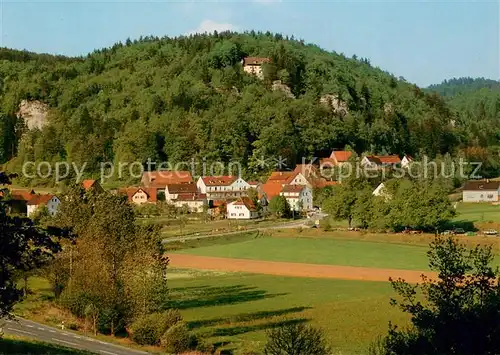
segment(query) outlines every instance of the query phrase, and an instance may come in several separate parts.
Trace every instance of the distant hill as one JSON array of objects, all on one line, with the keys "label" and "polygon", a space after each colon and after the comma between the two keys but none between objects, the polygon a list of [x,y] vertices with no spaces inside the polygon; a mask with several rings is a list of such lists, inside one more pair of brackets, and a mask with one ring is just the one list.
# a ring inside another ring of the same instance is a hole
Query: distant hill
[{"label": "distant hill", "polygon": [[444,80],[441,84],[430,85],[427,89],[429,91],[436,92],[445,97],[455,96],[459,94],[470,93],[481,89],[485,89],[500,90],[500,81],[492,80],[493,79],[477,78],[464,77],[460,78],[453,78],[448,80]]},{"label": "distant hill", "polygon": [[[237,160],[242,165],[246,176],[258,176],[263,173],[259,163],[262,157],[284,157],[290,168],[303,157],[313,157],[319,152],[343,148],[348,145],[358,152],[389,153],[433,156],[446,153],[458,154],[458,150],[473,143],[477,134],[469,134],[469,122],[454,121],[454,113],[440,96],[423,90],[371,65],[369,60],[326,51],[314,45],[278,34],[249,32],[245,33],[226,32],[175,38],[147,37],[98,50],[83,58],[67,58],[0,49],[0,163],[10,160],[6,168],[19,172],[24,161],[72,161],[80,166],[86,161],[88,171],[98,172],[100,162],[167,161],[171,163],[188,162],[195,158],[226,163]],[[15,116],[23,99],[25,107],[45,104],[42,129],[22,130],[22,120]],[[263,80],[246,73],[241,62],[246,57],[264,57],[271,61],[263,65]],[[483,122],[480,131],[482,144],[486,145],[496,137],[488,122]]]}]

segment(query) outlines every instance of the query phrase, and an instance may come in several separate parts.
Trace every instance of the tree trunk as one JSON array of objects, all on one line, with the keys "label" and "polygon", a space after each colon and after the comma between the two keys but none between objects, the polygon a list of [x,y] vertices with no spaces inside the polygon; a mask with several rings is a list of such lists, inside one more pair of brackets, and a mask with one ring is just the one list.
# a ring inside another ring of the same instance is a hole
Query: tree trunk
[{"label": "tree trunk", "polygon": [[24,296],[27,297],[28,295],[28,276],[26,273],[23,275],[24,283]]},{"label": "tree trunk", "polygon": [[348,227],[351,228],[352,226],[352,216],[349,216],[348,219]]},{"label": "tree trunk", "polygon": [[94,336],[97,336],[97,330],[96,326],[97,320],[97,316],[94,316],[93,319],[93,326]]},{"label": "tree trunk", "polygon": [[112,318],[111,323],[111,335],[114,336],[115,334],[114,325],[114,321]]}]

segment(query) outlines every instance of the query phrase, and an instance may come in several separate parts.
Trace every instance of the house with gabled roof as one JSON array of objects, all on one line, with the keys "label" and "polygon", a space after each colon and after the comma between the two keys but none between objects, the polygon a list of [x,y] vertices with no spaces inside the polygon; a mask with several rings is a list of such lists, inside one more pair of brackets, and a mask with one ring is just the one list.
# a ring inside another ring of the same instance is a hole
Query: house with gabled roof
[{"label": "house with gabled roof", "polygon": [[147,203],[157,203],[157,189],[153,188],[135,187],[128,187],[120,190],[120,192],[127,195],[128,201],[137,205],[141,205]]},{"label": "house with gabled roof", "polygon": [[279,195],[285,197],[292,211],[309,211],[313,209],[313,194],[311,188],[305,185],[286,185],[282,187]]},{"label": "house with gabled roof", "polygon": [[182,171],[162,170],[157,171],[144,172],[141,178],[141,186],[148,188],[165,189],[166,185],[175,184],[185,184],[194,183],[193,177],[189,171]]},{"label": "house with gabled roof", "polygon": [[165,187],[165,201],[169,202],[177,200],[178,196],[181,194],[196,194],[198,191],[197,185],[193,183],[183,183],[179,184],[167,184]]},{"label": "house with gabled roof", "polygon": [[208,203],[207,196],[208,195],[196,192],[194,193],[179,193],[175,200],[169,201],[174,204],[177,208],[181,208],[186,206],[190,212],[201,213],[206,206],[208,209]]},{"label": "house with gabled roof", "polygon": [[87,179],[82,181],[82,184],[81,184],[85,191],[93,191],[98,192],[100,193],[105,191],[97,180],[89,179]]},{"label": "house with gabled roof", "polygon": [[212,200],[234,198],[242,197],[247,195],[247,190],[251,187],[245,180],[240,177],[234,176],[203,176],[198,179],[197,184],[198,191],[203,194],[206,194],[208,199]]},{"label": "house with gabled roof", "polygon": [[340,166],[343,164],[347,163],[351,157],[353,153],[350,151],[335,151],[334,149],[328,158],[324,158],[320,160],[320,165],[321,169],[334,168],[332,167]]},{"label": "house with gabled roof", "polygon": [[373,169],[377,169],[387,167],[394,167],[401,166],[401,158],[397,155],[367,155],[361,160],[360,164],[365,167]]},{"label": "house with gabled roof", "polygon": [[270,63],[271,59],[270,58],[260,57],[245,57],[241,62],[244,72],[248,73],[249,74],[254,75],[263,80],[263,76],[262,65],[266,63]]},{"label": "house with gabled roof", "polygon": [[42,206],[46,206],[48,211],[51,216],[54,216],[57,212],[61,203],[60,199],[55,195],[51,194],[37,195],[33,195],[29,201],[27,201],[27,215],[30,216],[37,210]]},{"label": "house with gabled roof", "polygon": [[238,199],[227,204],[226,208],[227,212],[227,219],[253,219],[259,217],[259,213],[256,205],[247,197],[242,197]]},{"label": "house with gabled roof", "polygon": [[500,201],[500,181],[482,180],[472,180],[466,182],[463,188],[463,202],[496,202]]}]

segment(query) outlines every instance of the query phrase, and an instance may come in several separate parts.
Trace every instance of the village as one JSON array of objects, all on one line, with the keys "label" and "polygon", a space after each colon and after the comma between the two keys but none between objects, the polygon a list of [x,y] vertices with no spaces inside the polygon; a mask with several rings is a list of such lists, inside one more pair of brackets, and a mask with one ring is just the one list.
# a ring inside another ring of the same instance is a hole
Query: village
[{"label": "village", "polygon": [[[290,209],[299,216],[321,209],[314,201],[314,194],[325,188],[341,184],[341,181],[330,178],[332,169],[339,169],[351,162],[352,152],[333,150],[329,157],[323,158],[316,164],[298,164],[293,171],[273,171],[265,182],[255,181],[246,181],[240,176],[201,176],[195,179],[190,171],[149,171],[142,174],[140,185],[110,190],[114,193],[126,196],[130,203],[137,206],[164,202],[178,209],[183,209],[189,213],[207,213],[214,217],[238,220],[249,220],[262,217],[272,199],[280,196],[285,199]],[[41,194],[31,190],[14,189],[10,191],[11,211],[30,216],[45,205],[50,215],[55,215],[61,202],[60,197],[56,194]],[[480,180],[472,180],[465,183],[462,192],[462,202],[486,202],[495,203],[500,201],[500,181]],[[377,171],[390,168],[408,169],[413,161],[413,157],[393,155],[366,155],[360,161],[361,166],[368,170]],[[104,190],[98,180],[82,180],[81,185],[85,191],[94,190],[99,192]],[[373,190],[373,195],[380,196],[384,193],[384,181]]]}]

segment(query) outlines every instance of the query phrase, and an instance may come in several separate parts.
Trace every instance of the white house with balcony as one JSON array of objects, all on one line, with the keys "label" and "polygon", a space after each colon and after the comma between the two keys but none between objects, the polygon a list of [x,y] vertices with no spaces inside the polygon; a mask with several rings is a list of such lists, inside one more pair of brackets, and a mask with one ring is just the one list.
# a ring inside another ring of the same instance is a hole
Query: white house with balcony
[{"label": "white house with balcony", "polygon": [[222,200],[230,198],[237,198],[247,196],[247,190],[251,187],[248,183],[240,177],[234,176],[206,176],[204,177],[200,177],[197,182],[197,187],[199,192],[207,195],[207,199],[212,200]]}]

